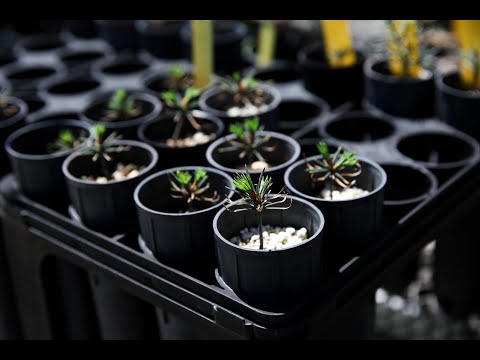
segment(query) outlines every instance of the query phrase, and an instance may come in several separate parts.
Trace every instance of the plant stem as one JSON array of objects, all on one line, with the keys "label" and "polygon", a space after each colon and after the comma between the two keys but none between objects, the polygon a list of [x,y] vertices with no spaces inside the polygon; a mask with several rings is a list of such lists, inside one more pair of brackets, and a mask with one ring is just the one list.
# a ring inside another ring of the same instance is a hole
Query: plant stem
[{"label": "plant stem", "polygon": [[260,250],[263,250],[263,226],[262,217],[262,213],[257,211],[257,218],[258,226],[260,241]]},{"label": "plant stem", "polygon": [[178,140],[183,126],[184,119],[184,115],[182,114],[175,127],[172,137],[173,140]]},{"label": "plant stem", "polygon": [[330,197],[332,201],[333,199],[333,190],[334,186],[333,185],[333,181],[331,180],[329,181],[330,187]]}]

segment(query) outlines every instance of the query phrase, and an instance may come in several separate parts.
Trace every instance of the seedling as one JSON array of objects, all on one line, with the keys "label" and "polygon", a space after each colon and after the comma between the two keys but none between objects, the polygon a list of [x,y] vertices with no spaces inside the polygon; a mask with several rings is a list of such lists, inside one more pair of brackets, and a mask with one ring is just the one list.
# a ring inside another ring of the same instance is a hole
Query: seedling
[{"label": "seedling", "polygon": [[230,146],[223,147],[218,150],[220,152],[240,151],[239,158],[246,161],[249,166],[254,162],[258,160],[267,163],[267,162],[261,153],[264,152],[270,153],[274,151],[276,147],[274,146],[266,146],[265,144],[270,140],[270,136],[263,136],[258,134],[258,132],[263,130],[258,117],[247,118],[243,123],[239,122],[230,125],[229,130],[230,133],[236,136],[235,139],[231,140],[228,142]]},{"label": "seedling", "polygon": [[168,89],[172,91],[184,91],[193,85],[193,77],[188,73],[181,67],[176,65],[172,65],[168,70],[169,77],[166,83]]},{"label": "seedling", "polygon": [[258,81],[254,79],[254,77],[250,75],[242,77],[239,72],[235,72],[232,76],[222,78],[219,87],[232,96],[234,104],[237,106],[245,106],[249,104],[252,104],[258,107],[262,105],[263,101],[263,92],[258,85]]},{"label": "seedling", "polygon": [[390,56],[390,69],[393,75],[399,76],[418,77],[420,74],[421,68],[420,64],[421,60],[421,55],[418,36],[417,23],[415,20],[386,20],[387,30],[387,39]]},{"label": "seedling", "polygon": [[74,133],[68,129],[64,129],[59,132],[58,138],[53,142],[47,145],[48,152],[51,153],[61,152],[73,149],[79,146],[86,141],[85,134],[81,134],[79,137],[75,137]]},{"label": "seedling", "polygon": [[197,168],[193,174],[187,171],[178,171],[171,174],[170,185],[171,183],[170,196],[175,199],[179,199],[186,202],[187,206],[187,213],[191,212],[193,208],[194,202],[204,202],[213,204],[219,201],[220,198],[216,190],[211,197],[204,194],[210,189],[210,184],[207,182],[208,178],[207,172],[202,168]]},{"label": "seedling", "polygon": [[317,143],[317,148],[322,158],[313,160],[311,163],[306,161],[307,169],[305,169],[314,183],[323,183],[328,182],[330,191],[330,197],[333,201],[333,194],[334,186],[337,185],[344,189],[352,187],[356,182],[355,178],[361,174],[361,165],[356,157],[355,152],[341,151],[343,150],[340,146],[332,156],[329,151],[328,146],[324,141]]},{"label": "seedling", "polygon": [[462,83],[465,88],[469,90],[480,90],[480,47],[468,49],[462,52],[462,56],[460,65],[461,71],[461,77]]},{"label": "seedling", "polygon": [[109,155],[116,153],[120,153],[129,149],[129,146],[122,146],[114,143],[122,139],[122,137],[114,132],[106,137],[106,128],[104,124],[99,123],[91,127],[90,130],[93,136],[93,139],[89,141],[87,148],[83,153],[85,155],[92,155],[92,162],[99,162],[101,171],[103,176],[108,179],[111,179],[111,175],[108,169],[108,163],[112,161],[112,157]]},{"label": "seedling", "polygon": [[195,130],[200,131],[202,127],[190,112],[198,105],[198,98],[201,92],[199,89],[193,88],[188,88],[183,96],[177,93],[169,91],[161,93],[161,99],[165,102],[167,106],[177,112],[173,120],[176,125],[172,137],[173,140],[178,140],[186,118],[188,121]]},{"label": "seedling", "polygon": [[138,116],[140,113],[140,107],[136,104],[135,99],[124,90],[122,89],[117,89],[110,98],[108,104],[108,108],[103,120],[111,122],[123,118],[129,119]]},{"label": "seedling", "polygon": [[263,250],[263,220],[262,215],[267,210],[286,210],[290,208],[293,200],[291,198],[289,206],[280,206],[287,202],[287,198],[282,189],[278,194],[271,194],[271,188],[273,184],[272,177],[264,175],[264,169],[261,173],[257,184],[254,184],[246,165],[245,173],[235,174],[233,181],[235,189],[231,189],[227,187],[227,189],[232,190],[242,198],[235,202],[228,198],[228,203],[235,205],[232,207],[224,207],[229,211],[234,213],[253,210],[256,212],[260,242],[259,250]]}]

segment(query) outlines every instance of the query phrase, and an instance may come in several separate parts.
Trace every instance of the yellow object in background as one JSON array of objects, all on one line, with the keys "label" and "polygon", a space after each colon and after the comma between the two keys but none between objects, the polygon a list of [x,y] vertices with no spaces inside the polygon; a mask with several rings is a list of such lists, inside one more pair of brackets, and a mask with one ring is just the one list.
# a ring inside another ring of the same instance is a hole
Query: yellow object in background
[{"label": "yellow object in background", "polygon": [[416,20],[389,20],[387,23],[387,42],[390,55],[389,60],[389,67],[392,74],[396,76],[404,76],[417,77],[420,75],[421,71],[420,61],[421,57],[418,32],[418,25]]},{"label": "yellow object in background", "polygon": [[331,67],[349,67],[354,65],[357,61],[355,50],[354,50],[350,27],[348,20],[322,20],[321,22],[325,46],[326,56]]},{"label": "yellow object in background", "polygon": [[211,80],[211,76],[213,72],[214,61],[213,56],[213,27],[212,20],[192,20],[192,59],[194,67],[195,80],[194,78],[195,87],[202,89],[209,86]]},{"label": "yellow object in background", "polygon": [[271,64],[275,57],[276,40],[277,36],[277,31],[276,24],[272,21],[266,21],[261,24],[259,30],[257,64],[259,66],[267,66]]},{"label": "yellow object in background", "polygon": [[460,63],[460,74],[461,80],[464,86],[469,89],[480,89],[480,74],[479,76],[480,68],[479,60],[480,54],[480,20],[452,20],[452,27],[458,41],[462,50],[462,59]]}]

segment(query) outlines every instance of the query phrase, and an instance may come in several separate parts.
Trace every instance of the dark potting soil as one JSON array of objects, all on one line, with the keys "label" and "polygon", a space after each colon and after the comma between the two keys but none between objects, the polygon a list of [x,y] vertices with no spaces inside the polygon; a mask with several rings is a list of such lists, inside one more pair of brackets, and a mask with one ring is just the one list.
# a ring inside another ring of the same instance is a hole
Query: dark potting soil
[{"label": "dark potting soil", "polygon": [[4,121],[9,119],[13,116],[17,114],[19,111],[20,110],[18,106],[11,104],[6,103],[8,104],[4,105],[0,105],[0,121]]},{"label": "dark potting soil", "polygon": [[[145,137],[149,140],[155,142],[162,143],[166,143],[167,139],[171,139],[172,135],[177,124],[173,121],[174,117],[173,115],[167,121],[155,122],[149,125],[145,130]],[[195,119],[202,128],[201,132],[209,136],[216,133],[217,127],[211,122],[204,119],[194,117]],[[187,119],[184,119],[184,123],[180,134],[179,139],[183,139],[191,137],[198,132],[190,123]],[[212,137],[209,142],[213,141],[216,137]]]},{"label": "dark potting soil", "polygon": [[[234,107],[243,107],[243,104],[235,103],[233,95],[225,91],[222,91],[210,97],[207,101],[207,105],[214,109],[225,112]],[[255,106],[259,107],[263,105],[270,105],[274,99],[272,95],[266,92],[256,92],[253,103]]]},{"label": "dark potting soil", "polygon": [[119,117],[114,120],[109,120],[105,118],[108,112],[108,100],[92,107],[88,109],[85,114],[87,118],[91,119],[95,121],[104,122],[118,122],[129,121],[137,119],[142,117],[148,114],[153,111],[154,107],[152,103],[142,100],[135,99],[135,108],[139,109],[138,113],[134,116],[127,116],[123,112]]},{"label": "dark potting soil", "polygon": [[76,94],[93,90],[99,86],[100,84],[98,81],[91,79],[89,80],[81,80],[67,81],[56,84],[50,87],[47,91],[51,94],[62,95]]},{"label": "dark potting soil", "polygon": [[187,88],[193,86],[194,80],[192,73],[186,73],[184,76],[177,80],[170,76],[167,77],[159,76],[154,79],[148,83],[147,88],[155,92],[160,93],[167,91],[182,92],[186,91]]}]

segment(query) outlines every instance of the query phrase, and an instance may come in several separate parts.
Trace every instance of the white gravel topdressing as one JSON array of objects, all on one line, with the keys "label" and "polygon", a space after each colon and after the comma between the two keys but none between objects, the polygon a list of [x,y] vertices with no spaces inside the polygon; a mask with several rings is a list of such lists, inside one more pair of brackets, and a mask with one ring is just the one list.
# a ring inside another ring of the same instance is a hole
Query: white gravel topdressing
[{"label": "white gravel topdressing", "polygon": [[[308,239],[308,232],[306,228],[296,229],[292,227],[274,227],[267,225],[263,226],[264,250],[279,250],[294,246]],[[232,238],[230,242],[237,244],[242,247],[252,249],[259,250],[260,246],[260,237],[258,233],[258,228],[246,228],[241,231],[239,236]]]},{"label": "white gravel topdressing", "polygon": [[212,140],[215,136],[215,134],[211,134],[209,135],[199,131],[192,135],[192,136],[181,139],[175,140],[171,139],[167,139],[166,142],[165,142],[167,146],[181,148],[190,147],[194,147],[200,145],[205,144]]},{"label": "white gravel topdressing", "polygon": [[321,193],[321,198],[326,200],[345,200],[354,199],[368,194],[370,192],[356,187],[352,187],[352,188],[343,189],[339,190],[333,190],[332,195],[333,195],[333,199],[331,197],[331,191],[327,189],[323,190]]},{"label": "white gravel topdressing", "polygon": [[259,107],[249,103],[248,103],[243,107],[233,107],[227,110],[227,115],[231,117],[243,117],[254,116],[264,112],[268,109],[268,105],[262,105]]},{"label": "white gravel topdressing", "polygon": [[[117,166],[116,171],[112,173],[112,178],[110,181],[118,181],[133,178],[139,175],[141,171],[145,168],[143,166],[139,168],[137,167],[126,166],[120,162]],[[108,183],[109,181],[106,177],[102,176],[97,177],[89,176],[83,176],[81,180],[95,181],[100,184]]]}]

